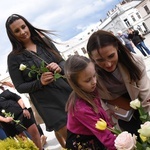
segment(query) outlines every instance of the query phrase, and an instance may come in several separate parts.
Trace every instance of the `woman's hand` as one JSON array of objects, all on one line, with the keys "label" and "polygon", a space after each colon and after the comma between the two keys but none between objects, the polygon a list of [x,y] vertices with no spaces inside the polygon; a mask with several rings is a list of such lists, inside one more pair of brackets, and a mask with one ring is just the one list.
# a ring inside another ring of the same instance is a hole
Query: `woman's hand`
[{"label": "woman's hand", "polygon": [[31,117],[30,112],[26,109],[24,109],[23,112],[24,117],[28,118],[29,120]]},{"label": "woman's hand", "polygon": [[46,72],[42,74],[40,80],[42,84],[42,85],[46,85],[54,81],[54,76],[52,75],[55,75],[51,72]]},{"label": "woman's hand", "polygon": [[53,63],[51,63],[46,66],[49,70],[49,71],[59,73],[61,72],[61,69],[57,63],[51,62]]},{"label": "woman's hand", "polygon": [[14,120],[13,119],[12,117],[6,117],[5,119],[4,117],[4,122],[9,123]]}]

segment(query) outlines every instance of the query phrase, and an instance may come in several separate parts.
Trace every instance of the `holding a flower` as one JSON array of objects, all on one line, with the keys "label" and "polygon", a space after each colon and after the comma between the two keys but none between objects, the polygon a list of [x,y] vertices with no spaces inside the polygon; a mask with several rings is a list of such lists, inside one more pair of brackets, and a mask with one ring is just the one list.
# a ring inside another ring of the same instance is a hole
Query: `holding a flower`
[{"label": "holding a flower", "polygon": [[[46,130],[55,132],[56,137],[61,145],[61,146],[65,148],[65,142],[67,134],[66,126],[67,118],[67,114],[65,111],[65,106],[69,96],[72,90],[69,85],[63,77],[64,73],[64,65],[65,61],[64,60],[57,49],[54,44],[55,42],[48,36],[53,34],[53,32],[47,30],[41,29],[35,27],[22,16],[17,14],[14,14],[7,18],[6,24],[6,28],[8,36],[12,45],[12,52],[8,56],[8,70],[12,81],[14,85],[16,90],[21,93],[28,93],[33,104],[46,125]],[[24,69],[20,68],[21,63],[24,65]]]},{"label": "holding a flower", "polygon": [[4,90],[0,95],[0,115],[2,127],[3,127],[7,135],[13,137],[17,135],[22,136],[20,137],[25,136],[23,132],[26,131],[31,135],[33,141],[38,148],[42,147],[41,146],[40,136],[37,128],[35,124],[31,118],[30,115],[29,111],[26,109],[24,104],[23,101],[20,96],[8,90]]}]

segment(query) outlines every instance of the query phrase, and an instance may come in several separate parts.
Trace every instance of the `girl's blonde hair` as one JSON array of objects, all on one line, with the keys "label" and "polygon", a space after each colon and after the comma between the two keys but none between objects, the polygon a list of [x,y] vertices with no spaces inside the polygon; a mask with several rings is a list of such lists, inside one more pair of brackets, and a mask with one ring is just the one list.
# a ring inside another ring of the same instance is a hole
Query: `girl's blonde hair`
[{"label": "girl's blonde hair", "polygon": [[75,107],[76,99],[79,98],[83,99],[84,100],[93,107],[95,111],[97,110],[94,102],[93,101],[97,94],[96,93],[98,92],[89,93],[81,89],[78,83],[79,73],[85,69],[88,65],[92,61],[88,58],[83,56],[75,55],[70,57],[69,57],[65,64],[65,65],[64,69],[66,78],[73,90],[73,91],[70,95],[68,102],[66,106],[66,109],[67,111],[70,110],[74,111]]}]

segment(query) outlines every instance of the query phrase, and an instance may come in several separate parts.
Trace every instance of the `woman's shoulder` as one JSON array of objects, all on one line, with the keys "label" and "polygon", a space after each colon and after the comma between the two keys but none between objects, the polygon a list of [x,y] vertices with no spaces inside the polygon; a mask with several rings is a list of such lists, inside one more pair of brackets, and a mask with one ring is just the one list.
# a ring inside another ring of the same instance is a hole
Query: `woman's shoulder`
[{"label": "woman's shoulder", "polygon": [[145,68],[145,64],[144,60],[142,56],[137,54],[132,54],[133,57],[136,65],[142,69]]},{"label": "woman's shoulder", "polygon": [[14,59],[22,57],[24,55],[28,56],[29,57],[30,56],[28,52],[24,50],[24,51],[16,53],[14,52],[10,52],[8,55],[8,59],[13,59],[14,57]]},{"label": "woman's shoulder", "polygon": [[142,56],[138,54],[134,54],[134,52],[132,55],[135,61],[137,62],[141,61],[139,62],[143,62],[144,61]]},{"label": "woman's shoulder", "polygon": [[7,57],[8,61],[12,61],[16,59],[17,57],[14,53],[10,52]]}]

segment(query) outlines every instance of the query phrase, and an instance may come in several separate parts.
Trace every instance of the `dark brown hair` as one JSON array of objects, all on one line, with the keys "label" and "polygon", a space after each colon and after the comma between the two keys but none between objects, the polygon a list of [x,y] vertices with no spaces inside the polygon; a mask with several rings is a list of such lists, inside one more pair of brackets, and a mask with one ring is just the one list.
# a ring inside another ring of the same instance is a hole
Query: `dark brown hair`
[{"label": "dark brown hair", "polygon": [[13,22],[17,20],[22,19],[28,27],[31,34],[31,39],[33,42],[34,43],[43,47],[47,50],[55,54],[56,58],[61,61],[62,59],[62,58],[57,49],[54,45],[53,42],[56,43],[56,42],[52,40],[52,39],[47,36],[47,34],[51,34],[54,35],[53,31],[45,30],[34,27],[30,22],[29,24],[29,21],[22,16],[17,14],[11,14],[13,15],[9,16],[5,23],[7,34],[12,45],[12,53],[16,53],[15,54],[23,52],[25,49],[24,45],[19,41],[16,39],[12,32],[10,28],[10,26]]},{"label": "dark brown hair", "polygon": [[[90,37],[87,44],[87,51],[89,56],[94,63],[94,60],[92,58],[92,51],[97,50],[99,54],[99,49],[107,46],[112,45],[118,49],[118,55],[119,63],[123,64],[129,72],[131,80],[137,81],[138,80],[141,78],[141,72],[136,63],[132,55],[128,49],[122,44],[118,38],[109,32],[103,30],[99,30],[95,32],[90,36]],[[106,77],[108,73],[102,69],[97,65],[95,63],[97,73],[103,78],[106,79],[108,78]]]}]

